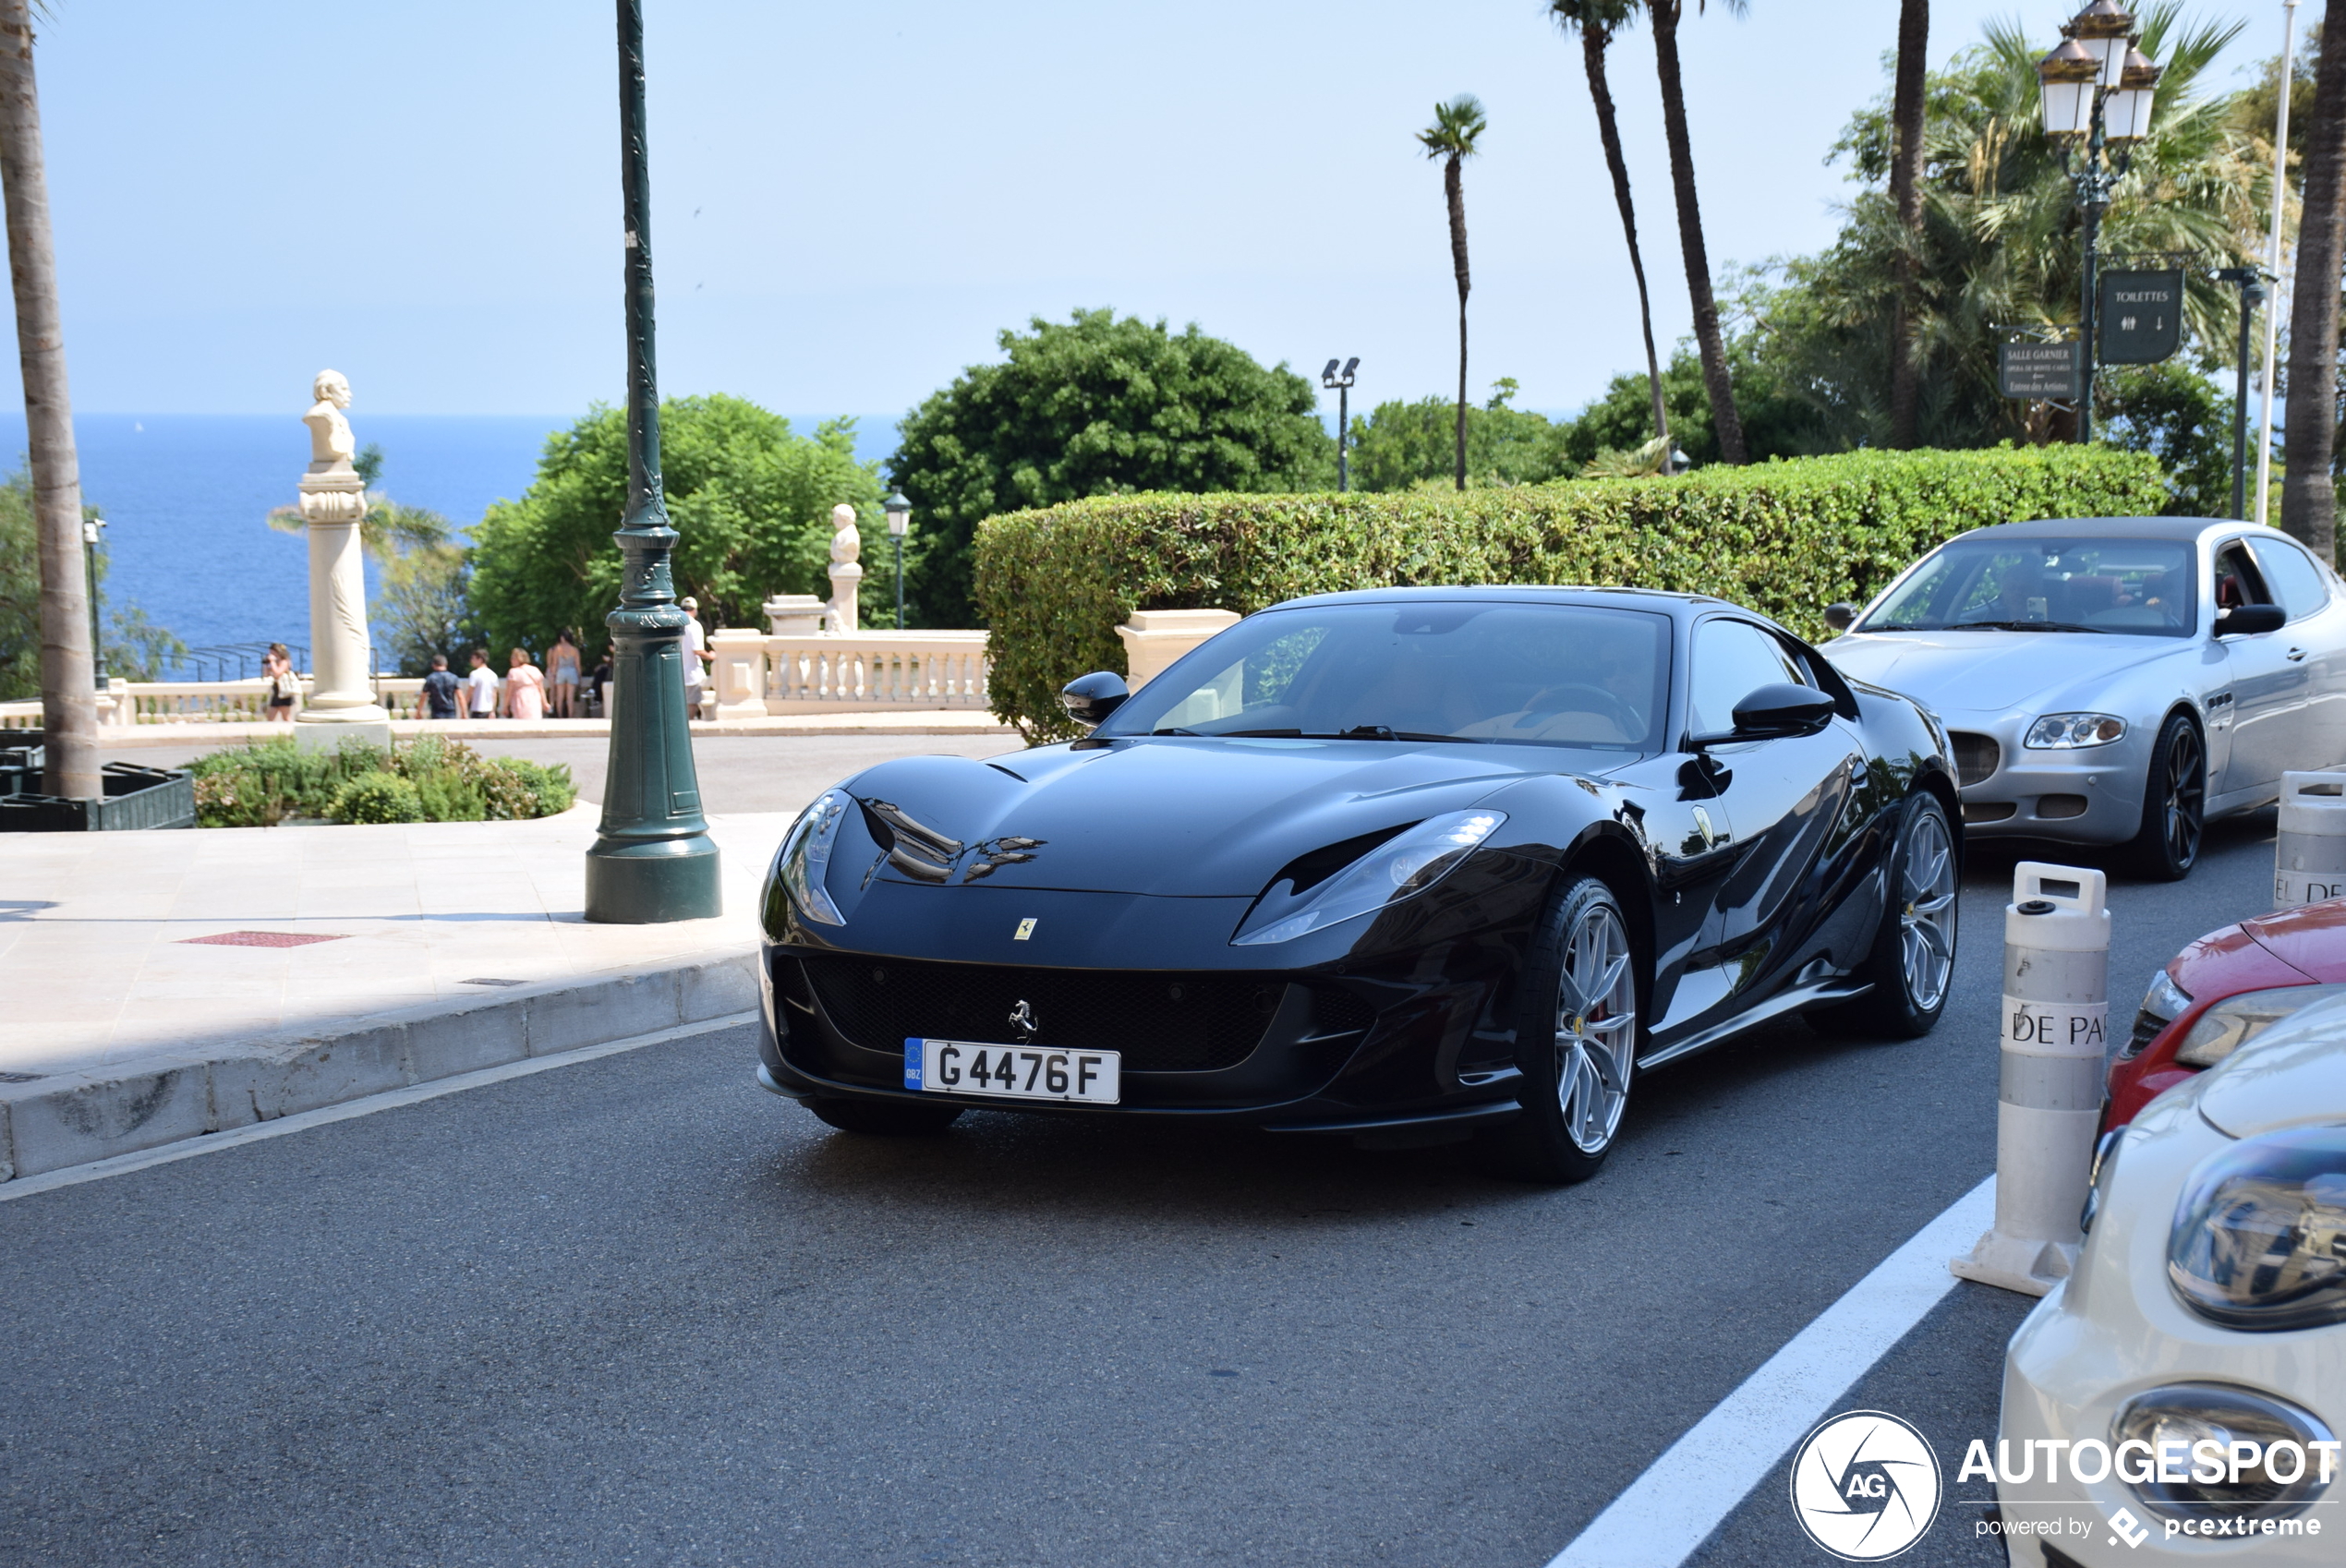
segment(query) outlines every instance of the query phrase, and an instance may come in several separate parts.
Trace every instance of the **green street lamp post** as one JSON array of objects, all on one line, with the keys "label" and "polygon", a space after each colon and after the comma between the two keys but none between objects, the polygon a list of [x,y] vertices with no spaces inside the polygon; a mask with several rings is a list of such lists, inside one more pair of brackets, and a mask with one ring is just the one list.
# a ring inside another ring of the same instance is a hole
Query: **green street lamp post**
[{"label": "green street lamp post", "polygon": [[910,524],[911,504],[899,488],[893,488],[882,503],[888,529],[893,547],[896,585],[896,606],[895,631],[905,631],[905,586],[903,568],[903,543]]},{"label": "green street lamp post", "polygon": [[84,519],[82,529],[85,549],[85,570],[89,591],[91,643],[95,690],[103,694],[108,688],[100,629],[100,591],[96,558],[101,534],[106,524],[103,517],[91,516]]},{"label": "green street lamp post", "polygon": [[677,536],[668,519],[662,488],[654,342],[653,270],[649,239],[642,0],[617,0],[628,350],[629,500],[617,540],[624,561],[619,606],[606,620],[611,636],[614,697],[603,810],[596,841],[586,853],[586,919],[603,923],[650,923],[716,916],[721,906],[718,849],[707,834],[686,718],[682,660],[693,657],[685,642],[687,617],[676,602],[670,559]]},{"label": "green street lamp post", "polygon": [[[2076,206],[2083,217],[2082,364],[2075,440],[2090,440],[2097,355],[2096,322],[2099,223],[2135,147],[2147,134],[2157,83],[2163,72],[2138,51],[2134,17],[2115,0],[2093,0],[2062,29],[2065,41],[2038,63],[2044,127],[2073,181]],[[2082,144],[2082,161],[2073,156]]]}]

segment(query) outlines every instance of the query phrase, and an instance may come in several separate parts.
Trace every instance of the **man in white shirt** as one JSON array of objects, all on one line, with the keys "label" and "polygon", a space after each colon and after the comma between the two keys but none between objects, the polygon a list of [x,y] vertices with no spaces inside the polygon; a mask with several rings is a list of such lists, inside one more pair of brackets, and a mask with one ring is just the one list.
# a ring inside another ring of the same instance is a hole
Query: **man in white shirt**
[{"label": "man in white shirt", "polygon": [[470,671],[466,681],[470,716],[478,720],[495,716],[501,681],[490,667],[485,649],[477,648],[470,654]]},{"label": "man in white shirt", "polygon": [[708,650],[706,632],[698,618],[696,598],[687,596],[680,602],[688,616],[687,635],[689,644],[683,671],[688,718],[698,718],[707,678],[706,666],[714,661]]}]

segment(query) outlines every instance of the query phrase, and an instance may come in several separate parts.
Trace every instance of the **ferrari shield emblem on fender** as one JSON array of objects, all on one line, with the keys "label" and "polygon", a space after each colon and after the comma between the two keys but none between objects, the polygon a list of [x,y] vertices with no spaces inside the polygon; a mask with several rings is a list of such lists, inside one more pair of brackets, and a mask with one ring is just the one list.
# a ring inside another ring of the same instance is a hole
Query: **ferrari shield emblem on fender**
[{"label": "ferrari shield emblem on fender", "polygon": [[1014,933],[1013,940],[1025,941],[1031,938],[1037,923],[1036,917],[1028,917],[1021,920]]}]

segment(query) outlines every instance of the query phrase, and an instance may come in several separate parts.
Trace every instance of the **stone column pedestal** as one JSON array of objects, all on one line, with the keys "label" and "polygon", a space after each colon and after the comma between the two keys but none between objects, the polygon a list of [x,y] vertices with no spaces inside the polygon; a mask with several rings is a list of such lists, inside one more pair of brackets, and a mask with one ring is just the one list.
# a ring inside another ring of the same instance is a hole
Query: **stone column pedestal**
[{"label": "stone column pedestal", "polygon": [[827,632],[839,634],[854,634],[859,629],[858,596],[864,570],[854,561],[835,562],[828,570],[834,593],[828,606]]},{"label": "stone column pedestal", "polygon": [[765,718],[766,659],[765,649],[766,633],[754,629],[719,629],[711,638],[713,691],[716,700],[716,717],[719,720]]},{"label": "stone column pedestal", "polygon": [[775,636],[803,636],[818,634],[827,608],[824,601],[812,595],[774,595],[766,600],[761,608],[769,621],[769,634]]},{"label": "stone column pedestal", "polygon": [[311,694],[296,717],[297,725],[324,727],[303,737],[308,743],[333,744],[361,735],[386,749],[390,743],[389,713],[374,700],[369,669],[369,639],[359,525],[366,509],[364,480],[345,462],[314,463],[299,482],[300,509],[308,527],[310,642],[313,679]]},{"label": "stone column pedestal", "polygon": [[1115,628],[1124,645],[1128,662],[1127,687],[1136,692],[1188,652],[1241,619],[1236,613],[1220,609],[1136,610],[1128,622]]}]

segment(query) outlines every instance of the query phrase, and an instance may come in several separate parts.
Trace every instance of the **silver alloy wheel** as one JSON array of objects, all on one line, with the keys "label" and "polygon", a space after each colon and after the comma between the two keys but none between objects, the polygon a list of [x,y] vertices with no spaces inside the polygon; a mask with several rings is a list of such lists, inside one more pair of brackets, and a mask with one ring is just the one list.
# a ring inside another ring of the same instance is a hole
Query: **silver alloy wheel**
[{"label": "silver alloy wheel", "polygon": [[1918,811],[1914,814],[1903,860],[1901,902],[1901,963],[1909,1003],[1923,1013],[1935,1008],[1945,995],[1953,967],[1956,879],[1950,838],[1943,819],[1937,811]]},{"label": "silver alloy wheel", "polygon": [[1556,1088],[1566,1135],[1580,1153],[1598,1154],[1611,1144],[1626,1106],[1637,1038],[1636,992],[1629,941],[1618,911],[1606,902],[1587,909],[1566,939],[1555,1025]]}]

